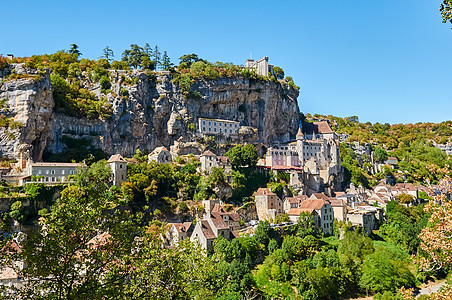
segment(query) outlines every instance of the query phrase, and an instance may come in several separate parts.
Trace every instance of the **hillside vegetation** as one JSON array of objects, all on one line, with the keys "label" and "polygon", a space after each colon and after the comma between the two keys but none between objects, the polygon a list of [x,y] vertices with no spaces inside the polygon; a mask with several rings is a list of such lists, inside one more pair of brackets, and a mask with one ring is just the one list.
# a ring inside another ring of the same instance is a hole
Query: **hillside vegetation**
[{"label": "hillside vegetation", "polygon": [[[366,186],[374,185],[383,178],[389,177],[399,182],[426,183],[435,183],[446,176],[452,175],[449,167],[452,163],[452,159],[443,151],[433,145],[438,144],[444,144],[449,142],[452,136],[452,120],[439,123],[393,124],[369,123],[361,123],[357,116],[343,118],[332,116],[306,114],[305,121],[328,120],[334,129],[341,137],[341,156],[342,164],[346,169],[346,174],[352,182]],[[392,156],[398,158],[398,170],[394,170],[388,167],[383,167],[381,172],[373,175],[370,157],[362,156],[358,163],[358,158],[351,148],[353,142],[358,142],[362,145],[366,143],[370,144],[373,150],[383,151],[383,157]]]}]

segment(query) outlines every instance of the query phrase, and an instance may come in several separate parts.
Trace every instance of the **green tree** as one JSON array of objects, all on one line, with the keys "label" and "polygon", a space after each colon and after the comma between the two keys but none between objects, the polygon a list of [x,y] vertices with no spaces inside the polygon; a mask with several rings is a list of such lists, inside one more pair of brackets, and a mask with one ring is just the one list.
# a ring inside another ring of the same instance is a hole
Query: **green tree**
[{"label": "green tree", "polygon": [[440,9],[441,15],[443,19],[443,23],[450,22],[452,23],[452,0],[443,0],[443,2],[440,6]]},{"label": "green tree", "polygon": [[226,154],[229,158],[231,162],[232,168],[235,170],[239,170],[245,168],[253,168],[256,166],[258,159],[258,155],[257,150],[255,146],[251,144],[248,144],[244,146],[240,145],[237,145],[229,150]]},{"label": "green tree", "polygon": [[276,65],[273,69],[273,70],[275,74],[277,79],[284,79],[284,73],[283,69],[277,66]]},{"label": "green tree", "polygon": [[106,46],[103,50],[103,55],[99,58],[103,58],[106,59],[110,64],[113,61],[114,53],[112,49],[108,46]]},{"label": "green tree", "polygon": [[70,54],[75,54],[77,58],[83,54],[79,51],[79,48],[77,44],[71,44],[71,46],[68,52]]},{"label": "green tree", "polygon": [[122,61],[126,62],[128,65],[134,68],[138,68],[141,64],[143,56],[147,56],[142,47],[141,47],[136,44],[131,44],[129,49],[124,50],[124,51],[122,55]]},{"label": "green tree", "polygon": [[112,173],[107,162],[103,161],[95,164],[75,176],[76,183],[67,187],[62,191],[61,196],[52,207],[50,213],[42,217],[40,228],[31,232],[23,244],[22,252],[13,254],[13,260],[23,261],[28,267],[18,272],[24,279],[24,285],[14,291],[15,295],[25,299],[33,298],[42,299],[99,299],[105,297],[113,297],[124,283],[124,276],[130,271],[126,261],[132,257],[137,246],[134,238],[137,231],[133,218],[127,211],[115,209],[117,198],[111,191],[109,187],[109,179]]},{"label": "green tree", "polygon": [[152,52],[152,56],[155,66],[155,68],[161,68],[161,53],[158,46],[156,44]]},{"label": "green tree", "polygon": [[191,65],[193,63],[201,60],[198,56],[197,54],[191,53],[193,54],[188,54],[184,55],[179,58],[180,60],[180,65],[182,65],[186,67],[187,68],[189,68]]},{"label": "green tree", "polygon": [[377,147],[374,152],[374,157],[377,162],[382,163],[388,159],[388,156],[387,151],[380,147]]},{"label": "green tree", "polygon": [[160,65],[162,70],[163,70],[167,71],[171,69],[174,65],[175,64],[171,63],[170,59],[167,53],[167,51],[164,51],[163,54]]}]

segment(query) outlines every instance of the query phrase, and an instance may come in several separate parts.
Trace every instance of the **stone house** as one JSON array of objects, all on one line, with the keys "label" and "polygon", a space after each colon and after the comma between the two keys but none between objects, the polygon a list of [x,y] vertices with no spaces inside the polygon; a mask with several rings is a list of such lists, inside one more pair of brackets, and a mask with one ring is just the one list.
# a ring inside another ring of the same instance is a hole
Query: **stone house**
[{"label": "stone house", "polygon": [[194,229],[193,223],[189,222],[185,222],[183,223],[168,223],[168,227],[169,227],[166,233],[166,235],[167,241],[169,246],[173,246],[177,245],[179,241],[182,241],[190,237]]},{"label": "stone house", "polygon": [[283,202],[284,212],[287,213],[288,213],[290,209],[297,208],[299,207],[300,203],[308,199],[308,196],[306,195],[299,195],[291,197],[286,197]]},{"label": "stone house", "polygon": [[333,209],[329,200],[321,199],[310,198],[300,203],[299,208],[301,210],[310,211],[315,211],[318,216],[318,222],[316,226],[320,227],[326,235],[331,235],[333,232],[333,227],[334,213]]},{"label": "stone house", "polygon": [[240,122],[228,120],[216,119],[198,118],[198,129],[201,134],[214,134],[212,135],[222,134],[226,136],[234,135],[238,135],[238,132],[240,128]]},{"label": "stone house", "polygon": [[379,226],[382,222],[384,217],[382,209],[378,207],[368,206],[358,206],[355,210],[349,211],[347,215],[347,219],[352,225],[362,227],[365,232],[370,234],[374,230],[378,229]]},{"label": "stone house", "polygon": [[283,214],[283,203],[281,199],[274,193],[270,189],[264,188],[259,188],[255,195],[255,200],[256,208],[259,220],[261,221],[273,219],[278,215]]},{"label": "stone house", "polygon": [[274,73],[273,69],[273,65],[268,64],[269,58],[266,56],[262,58],[256,61],[253,59],[247,59],[245,65],[245,67],[256,71],[257,74],[264,76],[268,76],[269,71],[271,74]]},{"label": "stone house", "polygon": [[170,152],[163,146],[159,147],[156,147],[148,156],[148,163],[150,163],[152,161],[163,164],[168,164],[172,162],[172,156]]},{"label": "stone house", "polygon": [[69,175],[75,175],[79,169],[86,167],[84,164],[78,163],[68,163],[46,162],[34,162],[28,161],[25,172],[26,174],[23,178],[23,182],[19,182],[20,185],[26,182],[32,181],[30,176],[37,176],[39,182],[50,183],[61,183],[68,182]]},{"label": "stone house", "polygon": [[330,198],[329,201],[333,210],[334,214],[334,218],[338,220],[339,221],[347,221],[347,208],[346,204],[342,200],[335,198]]},{"label": "stone house", "polygon": [[115,154],[117,155],[112,155],[107,162],[109,163],[112,171],[113,179],[112,177],[113,183],[114,186],[120,187],[123,182],[127,180],[127,161],[119,154]]},{"label": "stone house", "polygon": [[214,167],[218,167],[217,158],[217,157],[214,153],[209,150],[207,150],[200,156],[201,168],[202,171],[208,174],[210,174],[212,168]]}]

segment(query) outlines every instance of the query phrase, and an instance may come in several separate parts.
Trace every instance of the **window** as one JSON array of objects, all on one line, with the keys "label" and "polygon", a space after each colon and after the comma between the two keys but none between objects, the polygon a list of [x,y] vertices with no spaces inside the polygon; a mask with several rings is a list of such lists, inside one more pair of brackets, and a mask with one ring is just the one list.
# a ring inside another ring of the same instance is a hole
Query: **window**
[{"label": "window", "polygon": [[232,124],[230,124],[230,127],[232,127]]},{"label": "window", "polygon": [[214,132],[216,132],[216,128],[214,128]]},{"label": "window", "polygon": [[211,125],[211,122],[208,122],[208,125]]},{"label": "window", "polygon": [[211,131],[211,128],[209,128],[209,131]]},{"label": "window", "polygon": [[205,127],[204,126],[202,130],[205,131]]},{"label": "window", "polygon": [[63,169],[61,172],[62,176],[63,175],[65,174],[65,170]]},{"label": "window", "polygon": [[230,130],[230,133],[232,133],[232,130]]},{"label": "window", "polygon": [[221,134],[222,131],[220,127],[219,131]]},{"label": "window", "polygon": [[203,121],[203,125],[205,125],[205,121]]},{"label": "window", "polygon": [[123,165],[121,164],[119,165],[122,170]]},{"label": "window", "polygon": [[222,123],[219,123],[220,128],[222,125]]},{"label": "window", "polygon": [[235,130],[235,133],[237,133],[237,130]]},{"label": "window", "polygon": [[46,170],[46,174],[49,174],[49,170]]},{"label": "window", "polygon": [[214,126],[216,126],[216,122],[214,122]]},{"label": "window", "polygon": [[38,174],[41,175],[42,174],[42,170],[38,170]]}]

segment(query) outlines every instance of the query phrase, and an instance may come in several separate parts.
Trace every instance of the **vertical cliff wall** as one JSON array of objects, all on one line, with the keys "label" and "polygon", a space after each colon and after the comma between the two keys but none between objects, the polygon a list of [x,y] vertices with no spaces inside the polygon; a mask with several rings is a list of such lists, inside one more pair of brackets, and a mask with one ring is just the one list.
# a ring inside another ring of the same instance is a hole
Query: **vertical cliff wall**
[{"label": "vertical cliff wall", "polygon": [[[185,97],[169,73],[148,74],[140,72],[111,71],[112,83],[111,91],[108,95],[101,94],[100,84],[86,84],[85,88],[89,89],[99,96],[107,97],[113,107],[113,115],[107,120],[79,118],[53,111],[52,88],[48,73],[41,78],[18,79],[4,81],[0,89],[0,99],[7,99],[8,115],[23,124],[22,128],[15,129],[13,138],[4,127],[0,139],[0,156],[17,157],[19,150],[27,145],[33,146],[32,154],[35,160],[40,160],[44,149],[53,153],[61,152],[64,148],[62,137],[66,135],[75,138],[88,138],[96,146],[110,154],[120,153],[126,156],[134,155],[136,149],[149,150],[161,145],[168,147],[176,141],[183,143],[191,143],[200,139],[198,132],[188,129],[193,126],[197,127],[198,117],[216,118],[240,121],[241,125],[255,128],[256,133],[249,136],[242,136],[240,142],[259,142],[267,144],[277,141],[284,141],[295,136],[299,125],[298,91],[284,83],[253,80],[241,77],[233,78],[221,78],[214,80],[200,80],[193,83],[192,90],[197,91],[196,97]],[[121,90],[127,90],[128,96],[121,96]],[[135,83],[131,84],[124,78],[132,78]]]}]

